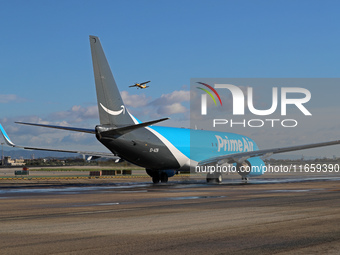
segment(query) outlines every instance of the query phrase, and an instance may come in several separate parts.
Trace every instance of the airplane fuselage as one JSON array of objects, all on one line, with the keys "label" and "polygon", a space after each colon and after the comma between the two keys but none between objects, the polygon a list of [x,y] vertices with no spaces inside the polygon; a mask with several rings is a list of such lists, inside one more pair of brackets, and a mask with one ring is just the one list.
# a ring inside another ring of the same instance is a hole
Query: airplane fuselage
[{"label": "airplane fuselage", "polygon": [[128,161],[139,166],[154,170],[189,170],[189,168],[195,166],[199,161],[218,156],[235,153],[257,150],[258,148],[255,142],[248,137],[232,133],[220,132],[201,130],[195,130],[183,128],[164,127],[158,126],[150,126],[152,127],[142,128],[117,137],[97,137],[99,141],[115,154]]}]

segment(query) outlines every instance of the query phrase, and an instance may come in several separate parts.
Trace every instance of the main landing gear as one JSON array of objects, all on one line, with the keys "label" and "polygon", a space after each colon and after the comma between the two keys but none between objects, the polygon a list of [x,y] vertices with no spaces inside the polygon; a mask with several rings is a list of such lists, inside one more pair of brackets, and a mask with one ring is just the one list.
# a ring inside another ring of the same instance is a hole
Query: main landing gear
[{"label": "main landing gear", "polygon": [[167,183],[168,181],[168,175],[164,172],[160,172],[162,173],[153,173],[152,178],[152,182],[156,184],[160,182],[163,183]]},{"label": "main landing gear", "polygon": [[207,182],[210,183],[222,183],[223,177],[222,179],[222,174],[220,173],[215,172],[213,173],[208,173],[206,179]]},{"label": "main landing gear", "polygon": [[245,184],[248,183],[249,178],[247,177],[242,177],[242,180]]},{"label": "main landing gear", "polygon": [[[165,171],[155,171],[148,169],[146,169],[146,173],[152,178],[152,182],[155,183],[160,183],[158,182],[167,183],[169,179],[169,174]],[[172,176],[170,173],[170,177]]]},{"label": "main landing gear", "polygon": [[152,182],[155,184],[159,183],[159,182],[163,183],[167,183],[169,178],[170,177],[171,177],[178,173],[177,170],[160,170],[146,169],[147,174],[152,178]]},{"label": "main landing gear", "polygon": [[[215,172],[213,173],[208,173],[206,179],[207,183],[222,183],[223,179],[222,174],[220,173]],[[242,182],[246,184],[248,183],[249,178],[244,176],[242,176]]]}]

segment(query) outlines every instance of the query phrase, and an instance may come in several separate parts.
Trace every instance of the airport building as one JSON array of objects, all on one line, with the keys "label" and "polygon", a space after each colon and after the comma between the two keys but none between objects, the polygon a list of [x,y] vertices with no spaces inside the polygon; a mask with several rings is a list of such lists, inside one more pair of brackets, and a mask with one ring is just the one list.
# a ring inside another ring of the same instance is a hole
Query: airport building
[{"label": "airport building", "polygon": [[24,159],[11,159],[11,157],[10,156],[6,156],[5,158],[4,156],[4,165],[11,166],[21,166],[25,165]]}]

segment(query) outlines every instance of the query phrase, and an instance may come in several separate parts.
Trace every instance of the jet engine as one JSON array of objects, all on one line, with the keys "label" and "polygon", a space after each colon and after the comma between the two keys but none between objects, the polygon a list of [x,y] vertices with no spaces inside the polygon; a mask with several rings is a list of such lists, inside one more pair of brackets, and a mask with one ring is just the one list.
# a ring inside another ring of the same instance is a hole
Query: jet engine
[{"label": "jet engine", "polygon": [[251,157],[253,158],[249,158],[242,163],[237,163],[236,168],[237,168],[237,172],[244,178],[259,176],[265,173],[265,164],[263,160],[261,158],[257,157]]}]

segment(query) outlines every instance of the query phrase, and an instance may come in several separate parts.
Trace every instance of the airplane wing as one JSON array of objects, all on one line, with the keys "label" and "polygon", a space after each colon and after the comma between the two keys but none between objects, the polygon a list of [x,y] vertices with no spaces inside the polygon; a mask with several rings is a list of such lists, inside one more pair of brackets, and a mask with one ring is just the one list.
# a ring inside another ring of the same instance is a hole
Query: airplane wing
[{"label": "airplane wing", "polygon": [[[6,144],[12,147],[20,148],[30,150],[52,151],[59,152],[75,153],[83,155],[87,155],[91,157],[88,158],[97,158],[102,157],[109,158],[118,159],[121,158],[111,153],[101,152],[91,152],[87,151],[71,150],[62,150],[58,149],[42,148],[35,147],[21,146],[17,145],[12,142],[4,129],[0,123],[0,130],[5,140]],[[32,124],[38,126],[40,125],[38,124]],[[39,126],[44,126],[45,125],[41,125]],[[50,126],[45,126],[48,127]]]},{"label": "airplane wing", "polygon": [[255,151],[243,152],[233,154],[229,154],[216,157],[214,157],[198,162],[199,166],[215,164],[234,163],[241,163],[248,159],[248,158],[255,157],[264,157],[264,158],[272,155],[275,154],[287,152],[307,149],[320,147],[340,144],[340,140],[336,140],[334,141],[316,143],[303,145],[293,146],[278,148],[259,150]]},{"label": "airplane wing", "polygon": [[44,127],[56,129],[59,129],[71,131],[82,132],[87,133],[96,134],[95,129],[90,129],[78,128],[62,126],[58,126],[50,125],[30,123],[20,122],[14,122],[18,124],[28,125]]},{"label": "airplane wing", "polygon": [[148,83],[152,81],[147,81],[139,84],[142,85],[143,85]]},{"label": "airplane wing", "polygon": [[128,86],[131,87],[136,87],[138,85],[130,85],[132,86]]}]

